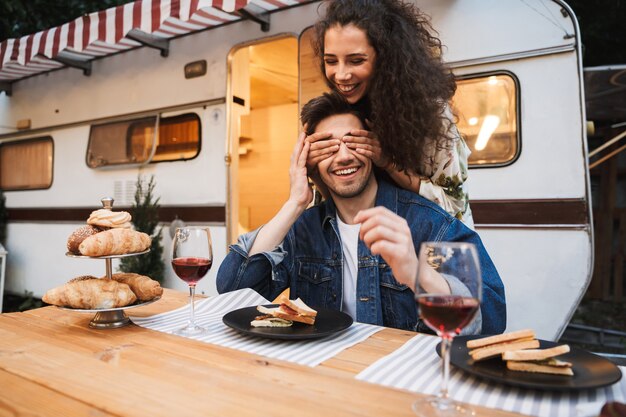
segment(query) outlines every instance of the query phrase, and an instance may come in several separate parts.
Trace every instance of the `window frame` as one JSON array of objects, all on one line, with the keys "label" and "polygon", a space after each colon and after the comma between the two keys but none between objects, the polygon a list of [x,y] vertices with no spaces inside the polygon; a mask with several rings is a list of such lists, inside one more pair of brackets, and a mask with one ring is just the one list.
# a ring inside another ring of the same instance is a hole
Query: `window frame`
[{"label": "window frame", "polygon": [[[88,168],[93,170],[108,169],[119,169],[144,166],[150,164],[172,162],[189,161],[198,157],[202,150],[202,120],[199,114],[191,110],[191,112],[183,113],[165,117],[160,114],[144,115],[140,117],[132,118],[125,118],[98,124],[91,124],[90,127],[87,147],[85,153],[85,163]],[[124,123],[128,123],[128,127],[125,139],[127,147],[132,146],[131,140],[132,128],[139,123],[143,123],[151,118],[155,118],[155,131],[158,136],[160,127],[163,121],[175,123],[177,119],[191,118],[197,121],[198,127],[197,136],[198,134],[198,145],[196,154],[193,157],[163,160],[152,160],[157,155],[158,145],[155,140],[153,143],[152,149],[146,161],[137,163],[129,162],[114,164],[108,164],[100,166],[90,166],[89,161],[89,152],[92,139],[92,132],[95,127]]]},{"label": "window frame", "polygon": [[[483,72],[454,76],[457,83],[457,91],[458,89],[458,81],[471,80],[479,78],[487,78],[491,76],[505,75],[510,77],[513,81],[515,88],[516,95],[515,99],[516,129],[516,143],[517,147],[515,155],[508,161],[497,163],[473,164],[468,162],[468,169],[481,169],[500,168],[512,165],[520,158],[522,151],[522,134],[521,111],[521,86],[518,77],[512,72],[508,70],[495,70]],[[463,137],[463,135],[459,128],[459,132]]]},{"label": "window frame", "polygon": [[3,192],[26,191],[43,190],[47,190],[51,188],[54,182],[54,175],[55,153],[55,147],[54,138],[50,135],[36,137],[20,140],[13,140],[4,142],[0,142],[0,148],[8,145],[17,144],[22,144],[30,142],[38,142],[49,141],[51,144],[51,152],[52,160],[50,166],[51,170],[50,175],[50,182],[47,187],[25,188],[5,188],[0,185],[0,190]]},{"label": "window frame", "polygon": [[157,153],[158,149],[158,145],[155,146],[154,152],[150,159],[149,163],[163,163],[172,162],[189,161],[194,159],[198,157],[202,150],[202,121],[199,115],[195,112],[188,112],[166,117],[158,116],[158,122],[157,127],[160,128],[161,122],[163,120],[170,120],[192,116],[198,123],[198,148],[196,153],[193,157],[189,158],[178,159],[172,160],[152,161],[152,159]]}]

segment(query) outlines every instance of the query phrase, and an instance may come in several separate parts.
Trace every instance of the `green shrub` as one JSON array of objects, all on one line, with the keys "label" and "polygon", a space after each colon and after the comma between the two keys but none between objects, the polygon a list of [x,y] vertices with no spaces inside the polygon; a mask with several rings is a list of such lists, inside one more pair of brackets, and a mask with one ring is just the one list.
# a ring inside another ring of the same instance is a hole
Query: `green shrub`
[{"label": "green shrub", "polygon": [[39,299],[34,297],[32,292],[25,291],[21,302],[17,309],[20,312],[29,310],[39,308],[43,306],[43,302]]},{"label": "green shrub", "polygon": [[140,174],[136,184],[135,201],[131,210],[132,222],[136,230],[146,233],[152,237],[152,244],[149,253],[143,255],[127,257],[121,259],[120,270],[123,272],[131,272],[147,276],[162,283],[164,278],[164,265],[162,259],[163,249],[162,242],[162,228],[158,227],[159,219],[158,215],[159,203],[160,198],[155,198],[154,193],[155,182],[153,175],[147,185],[147,187]]}]

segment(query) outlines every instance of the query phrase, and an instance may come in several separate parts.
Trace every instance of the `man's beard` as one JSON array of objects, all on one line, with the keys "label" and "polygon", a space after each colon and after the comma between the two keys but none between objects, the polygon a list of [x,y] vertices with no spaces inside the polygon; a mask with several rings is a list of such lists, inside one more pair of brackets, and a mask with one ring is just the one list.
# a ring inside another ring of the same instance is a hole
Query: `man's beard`
[{"label": "man's beard", "polygon": [[370,180],[372,173],[370,175],[362,179],[362,181],[353,183],[348,185],[344,185],[336,186],[336,184],[326,184],[330,192],[335,196],[346,199],[356,197],[360,195],[366,188]]}]

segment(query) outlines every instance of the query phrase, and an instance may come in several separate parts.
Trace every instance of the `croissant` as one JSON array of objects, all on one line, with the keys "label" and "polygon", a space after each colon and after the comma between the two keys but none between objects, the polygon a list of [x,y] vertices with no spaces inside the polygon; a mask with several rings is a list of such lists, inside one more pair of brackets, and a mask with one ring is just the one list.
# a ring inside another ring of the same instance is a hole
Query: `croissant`
[{"label": "croissant", "polygon": [[55,305],[83,309],[102,309],[122,307],[134,303],[137,298],[128,285],[111,280],[87,276],[74,279],[63,285],[52,289],[46,292],[42,298],[44,302]]},{"label": "croissant", "polygon": [[112,279],[122,283],[127,284],[140,301],[146,301],[154,299],[154,298],[162,295],[163,290],[158,281],[152,279],[147,276],[134,273],[116,273],[112,275]]},{"label": "croissant", "polygon": [[151,244],[151,239],[147,234],[129,229],[117,228],[104,231],[88,237],[79,245],[79,250],[82,255],[95,257],[99,256],[118,255],[140,252],[149,248]]}]

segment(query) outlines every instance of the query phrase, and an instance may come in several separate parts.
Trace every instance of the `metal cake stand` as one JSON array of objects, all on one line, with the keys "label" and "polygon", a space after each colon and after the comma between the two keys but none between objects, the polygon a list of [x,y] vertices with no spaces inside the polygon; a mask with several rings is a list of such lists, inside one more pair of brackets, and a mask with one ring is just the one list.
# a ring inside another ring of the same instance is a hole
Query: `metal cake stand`
[{"label": "metal cake stand", "polygon": [[[130,319],[126,314],[124,310],[135,308],[150,304],[160,299],[160,296],[151,300],[140,302],[139,301],[131,305],[121,307],[104,309],[80,309],[58,306],[58,308],[65,310],[86,313],[95,313],[94,318],[89,322],[89,327],[97,329],[109,329],[122,327],[130,323]],[[120,255],[113,255],[94,257],[79,255],[67,252],[66,256],[74,258],[105,260],[106,270],[106,279],[112,279],[112,259],[141,255],[150,252],[150,248],[144,251]],[[104,209],[111,209],[114,201],[111,197],[101,199]]]}]

